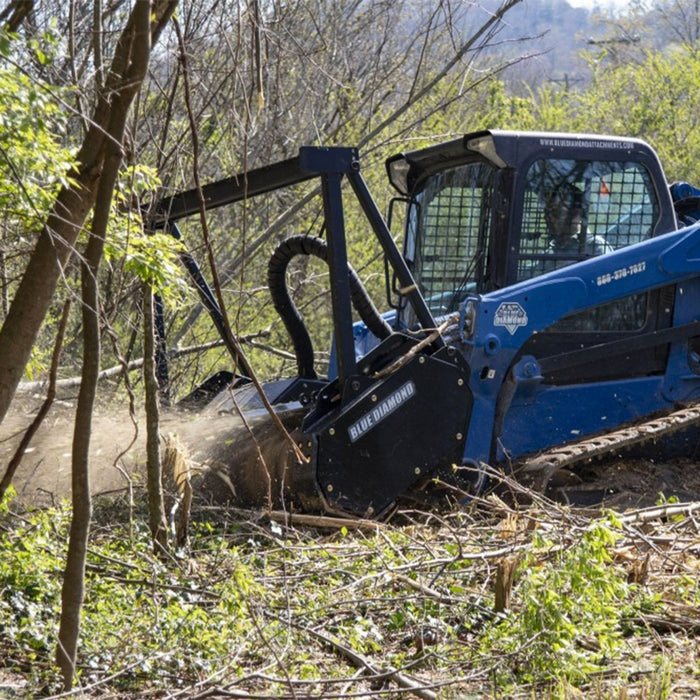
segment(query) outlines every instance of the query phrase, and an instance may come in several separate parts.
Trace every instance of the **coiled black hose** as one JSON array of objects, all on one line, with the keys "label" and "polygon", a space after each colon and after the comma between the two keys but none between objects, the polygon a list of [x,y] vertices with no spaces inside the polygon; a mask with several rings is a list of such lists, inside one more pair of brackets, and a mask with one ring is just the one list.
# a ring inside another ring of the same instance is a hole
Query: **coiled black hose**
[{"label": "coiled black hose", "polygon": [[[290,335],[295,352],[299,377],[310,379],[318,378],[314,369],[314,351],[308,331],[298,310],[288,292],[286,281],[286,270],[291,260],[298,255],[312,255],[328,263],[328,249],[326,241],[314,236],[299,235],[291,237],[281,242],[271,256],[268,267],[268,285],[274,305]],[[352,304],[362,320],[373,334],[382,340],[392,333],[391,326],[381,317],[353,268],[348,263],[348,270]]]}]

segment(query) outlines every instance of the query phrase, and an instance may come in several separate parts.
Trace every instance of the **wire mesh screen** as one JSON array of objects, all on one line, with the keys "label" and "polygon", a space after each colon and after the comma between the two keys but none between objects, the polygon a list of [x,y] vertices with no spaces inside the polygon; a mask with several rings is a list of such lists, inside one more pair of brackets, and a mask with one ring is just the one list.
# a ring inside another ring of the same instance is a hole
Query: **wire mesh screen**
[{"label": "wire mesh screen", "polygon": [[413,274],[432,312],[439,316],[455,310],[468,292],[480,291],[485,272],[486,249],[490,212],[490,202],[492,167],[482,164],[470,164],[439,173],[427,180],[425,186],[417,196],[410,228],[407,256],[412,262]]},{"label": "wire mesh screen", "polygon": [[[659,215],[658,201],[647,170],[638,163],[552,159],[535,161],[527,173],[527,186],[524,199],[518,266],[518,280],[525,279],[598,255],[645,240],[651,236]],[[563,331],[633,331],[643,327],[646,317],[646,294],[633,296],[562,319],[550,330]]]},{"label": "wire mesh screen", "polygon": [[539,160],[532,164],[526,176],[527,186],[524,197],[518,269],[518,280],[526,279],[589,257],[605,253],[650,238],[659,215],[658,201],[648,173],[639,163],[549,159]]}]

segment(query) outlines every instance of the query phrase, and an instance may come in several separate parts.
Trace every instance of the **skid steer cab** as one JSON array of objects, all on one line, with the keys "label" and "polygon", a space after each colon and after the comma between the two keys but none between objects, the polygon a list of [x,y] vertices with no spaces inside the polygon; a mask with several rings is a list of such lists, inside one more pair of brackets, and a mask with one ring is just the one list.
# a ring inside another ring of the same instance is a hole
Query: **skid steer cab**
[{"label": "skid steer cab", "polygon": [[[640,140],[596,135],[478,131],[449,142],[387,159],[388,178],[406,209],[403,251],[398,248],[362,177],[357,149],[304,147],[297,157],[205,186],[201,192],[207,209],[226,206],[307,180],[318,180],[323,204],[325,237],[301,236],[283,241],[271,255],[268,280],[271,297],[290,335],[299,375],[264,387],[271,404],[305,409],[299,442],[310,461],[292,468],[328,511],[353,516],[383,517],[408,490],[437,474],[449,477],[452,465],[471,465],[475,490],[481,486],[483,466],[516,462],[525,456],[621,426],[695,400],[700,388],[700,262],[699,191],[683,182],[669,187],[654,149]],[[317,377],[309,335],[286,287],[287,264],[299,254],[325,259],[329,267],[333,329],[332,370],[329,377]],[[388,264],[388,312],[380,314],[347,260],[343,197],[356,196]],[[190,190],[160,201],[153,224],[179,236],[177,221],[199,213],[199,194]],[[191,255],[181,255],[217,327],[222,327],[221,310]],[[218,374],[186,400],[191,403],[210,396],[228,383],[245,384],[239,372]],[[228,341],[237,368],[239,345]],[[353,323],[353,307],[361,320]]]}]

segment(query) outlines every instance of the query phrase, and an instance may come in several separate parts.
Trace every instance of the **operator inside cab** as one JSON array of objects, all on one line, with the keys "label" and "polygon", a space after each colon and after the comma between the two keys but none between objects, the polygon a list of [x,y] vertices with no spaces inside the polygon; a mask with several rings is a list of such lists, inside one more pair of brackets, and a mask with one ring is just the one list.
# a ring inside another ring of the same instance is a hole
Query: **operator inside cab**
[{"label": "operator inside cab", "polygon": [[544,214],[550,240],[546,253],[549,257],[541,261],[542,265],[542,272],[550,271],[572,263],[582,255],[595,256],[612,252],[613,249],[602,236],[595,235],[587,230],[584,203],[584,193],[576,186],[568,182],[563,182],[546,196]]}]

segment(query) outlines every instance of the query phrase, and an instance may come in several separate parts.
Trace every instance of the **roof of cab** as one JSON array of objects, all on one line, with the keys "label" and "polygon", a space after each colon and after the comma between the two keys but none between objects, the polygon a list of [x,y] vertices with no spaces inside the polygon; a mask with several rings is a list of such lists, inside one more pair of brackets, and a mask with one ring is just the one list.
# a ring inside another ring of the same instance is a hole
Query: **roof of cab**
[{"label": "roof of cab", "polygon": [[456,139],[415,151],[397,154],[385,161],[391,184],[403,195],[408,195],[423,178],[432,173],[476,160],[492,162],[496,167],[515,167],[539,153],[543,157],[556,153],[556,157],[587,157],[598,159],[619,159],[622,154],[637,154],[631,159],[638,160],[642,152],[658,161],[653,149],[641,139],[614,136],[549,132],[535,132],[492,130],[484,130],[470,133]]}]

